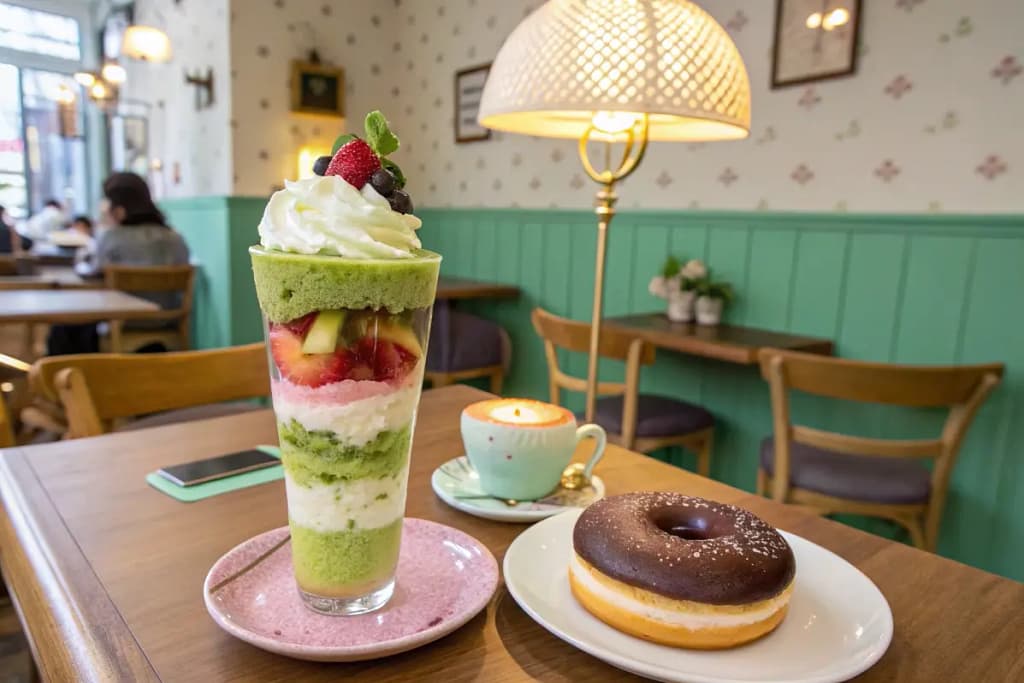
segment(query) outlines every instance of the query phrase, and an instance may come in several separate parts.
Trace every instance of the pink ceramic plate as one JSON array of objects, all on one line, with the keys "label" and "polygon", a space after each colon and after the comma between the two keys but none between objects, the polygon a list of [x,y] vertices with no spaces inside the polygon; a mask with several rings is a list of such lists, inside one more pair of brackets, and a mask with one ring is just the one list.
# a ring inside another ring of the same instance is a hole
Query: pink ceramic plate
[{"label": "pink ceramic plate", "polygon": [[[318,615],[304,606],[295,588],[287,526],[257,536],[232,549],[215,563],[204,581],[204,602],[214,621],[229,634],[267,651],[303,660],[344,662],[378,658],[410,650],[436,640],[464,625],[486,606],[496,590],[499,575],[496,560],[483,544],[461,531],[426,520],[407,518],[404,523],[396,590],[390,602],[381,610],[360,616],[338,617]],[[217,586],[256,561],[255,565],[225,585]]]}]

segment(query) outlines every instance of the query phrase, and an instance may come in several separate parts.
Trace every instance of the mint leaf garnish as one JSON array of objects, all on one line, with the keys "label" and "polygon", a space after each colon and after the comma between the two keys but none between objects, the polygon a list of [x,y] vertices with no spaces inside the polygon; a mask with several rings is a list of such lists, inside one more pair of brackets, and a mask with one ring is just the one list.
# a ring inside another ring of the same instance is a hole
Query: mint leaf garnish
[{"label": "mint leaf garnish", "polygon": [[367,142],[377,155],[383,158],[395,152],[399,147],[399,140],[390,130],[386,119],[380,111],[373,111],[366,116],[365,127]]},{"label": "mint leaf garnish", "polygon": [[332,156],[337,153],[340,148],[358,136],[351,134],[343,134],[336,139],[333,145],[332,150]]},{"label": "mint leaf garnish", "polygon": [[399,189],[403,189],[406,184],[406,178],[398,165],[390,159],[381,159],[382,167],[389,171],[390,171],[395,178],[396,182],[396,187]]}]

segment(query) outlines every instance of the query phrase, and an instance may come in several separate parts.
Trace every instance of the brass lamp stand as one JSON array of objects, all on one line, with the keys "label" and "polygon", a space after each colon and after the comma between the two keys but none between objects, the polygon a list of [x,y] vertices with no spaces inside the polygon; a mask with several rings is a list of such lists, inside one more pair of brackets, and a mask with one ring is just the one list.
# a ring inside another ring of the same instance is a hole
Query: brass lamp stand
[{"label": "brass lamp stand", "polygon": [[[598,229],[592,314],[589,347],[586,393],[585,416],[587,422],[593,422],[595,418],[598,378],[600,336],[603,311],[604,279],[608,234],[608,230],[615,213],[616,194],[615,185],[636,170],[643,158],[647,148],[649,131],[649,116],[643,113],[626,131],[610,131],[602,130],[592,123],[585,131],[579,140],[579,154],[585,170],[592,179],[604,187],[596,194],[595,211],[598,217]],[[603,170],[598,170],[590,160],[588,145],[593,140],[601,140],[605,146]],[[619,141],[625,144],[617,166],[612,166],[613,145]]]}]

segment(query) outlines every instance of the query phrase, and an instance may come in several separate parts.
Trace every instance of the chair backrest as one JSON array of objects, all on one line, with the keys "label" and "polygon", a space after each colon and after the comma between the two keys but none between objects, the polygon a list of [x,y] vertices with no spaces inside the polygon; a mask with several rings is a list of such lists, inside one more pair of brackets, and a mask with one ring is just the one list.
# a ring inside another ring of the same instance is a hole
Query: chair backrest
[{"label": "chair backrest", "polygon": [[[7,254],[0,254],[0,276],[10,276],[18,274],[17,260],[13,255]],[[6,229],[4,226],[0,225],[0,230]]]},{"label": "chair backrest", "polygon": [[[560,403],[560,389],[581,392],[586,392],[586,379],[566,374],[559,366],[557,350],[562,349],[583,353],[589,352],[590,324],[572,320],[555,315],[536,307],[532,312],[531,319],[535,329],[544,342],[549,372],[549,388],[552,403]],[[635,400],[638,389],[640,366],[653,364],[655,357],[655,349],[641,340],[603,329],[599,345],[599,356],[626,362],[625,382],[598,382],[597,392],[598,396],[624,395]]]},{"label": "chair backrest", "polygon": [[59,288],[55,281],[37,278],[32,276],[14,276],[7,280],[0,281],[0,291],[46,290]]},{"label": "chair backrest", "polygon": [[111,265],[104,269],[105,284],[107,288],[134,293],[182,292],[182,302],[177,311],[183,313],[191,311],[193,295],[195,269],[192,265],[169,266],[133,266]]},{"label": "chair backrest", "polygon": [[[775,473],[773,477],[773,499],[784,500],[789,484],[790,443],[795,442],[843,453],[896,457],[934,458],[936,462],[933,472],[933,492],[945,491],[951,471],[964,436],[978,409],[1000,380],[1005,368],[999,363],[965,366],[912,366],[859,361],[763,348],[759,355],[761,371],[770,387],[775,441]],[[793,389],[808,393],[832,398],[910,407],[948,408],[948,415],[940,435],[933,439],[877,439],[830,432],[791,423],[788,392]]]},{"label": "chair backrest", "polygon": [[7,448],[15,445],[15,440],[12,426],[8,411],[4,397],[0,394],[0,448]]},{"label": "chair backrest", "polygon": [[264,343],[222,349],[151,354],[85,354],[49,357],[38,361],[30,371],[30,383],[33,390],[45,397],[62,403],[67,414],[69,439],[109,432],[113,420],[206,404],[266,396],[270,394],[268,363]]}]

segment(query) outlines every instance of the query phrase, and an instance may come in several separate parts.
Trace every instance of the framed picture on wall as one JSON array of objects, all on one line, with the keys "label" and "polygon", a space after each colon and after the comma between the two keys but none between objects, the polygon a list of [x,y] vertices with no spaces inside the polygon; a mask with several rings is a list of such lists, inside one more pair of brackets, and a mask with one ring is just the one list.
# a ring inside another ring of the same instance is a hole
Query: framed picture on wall
[{"label": "framed picture on wall", "polygon": [[488,76],[491,65],[487,64],[458,71],[455,76],[455,139],[457,143],[461,143],[488,140],[491,136],[491,131],[479,125],[477,121],[484,85]]},{"label": "framed picture on wall", "polygon": [[773,56],[772,87],[776,88],[850,75],[856,72],[859,28],[861,19],[861,0],[776,0],[776,20]]},{"label": "framed picture on wall", "polygon": [[344,117],[344,79],[343,70],[320,63],[297,61],[292,62],[291,97],[291,112],[339,118]]}]

